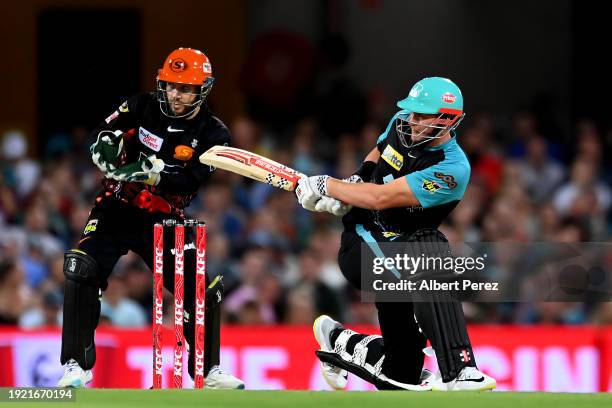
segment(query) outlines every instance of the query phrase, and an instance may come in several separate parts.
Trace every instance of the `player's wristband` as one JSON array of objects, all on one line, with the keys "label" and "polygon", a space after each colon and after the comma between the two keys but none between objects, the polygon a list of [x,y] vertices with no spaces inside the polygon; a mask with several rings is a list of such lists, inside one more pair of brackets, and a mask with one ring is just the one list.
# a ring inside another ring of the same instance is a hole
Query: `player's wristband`
[{"label": "player's wristband", "polygon": [[366,181],[370,180],[375,168],[377,164],[375,162],[369,161],[364,161],[354,174],[359,176],[365,181]]}]

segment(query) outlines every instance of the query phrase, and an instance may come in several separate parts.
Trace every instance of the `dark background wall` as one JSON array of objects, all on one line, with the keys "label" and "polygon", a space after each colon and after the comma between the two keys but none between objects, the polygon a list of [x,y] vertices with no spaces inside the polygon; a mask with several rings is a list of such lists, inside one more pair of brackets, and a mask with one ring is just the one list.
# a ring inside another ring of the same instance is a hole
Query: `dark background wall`
[{"label": "dark background wall", "polygon": [[[0,39],[4,60],[0,67],[6,97],[0,98],[0,132],[10,128],[23,129],[31,140],[33,152],[61,123],[66,130],[75,125],[93,126],[112,111],[112,107],[135,90],[152,90],[155,86],[155,76],[165,57],[173,49],[182,45],[202,49],[210,57],[217,80],[211,101],[219,114],[225,117],[235,116],[241,109],[242,95],[238,88],[238,74],[242,61],[244,46],[245,9],[242,0],[206,1],[89,0],[28,0],[3,4],[0,28]],[[39,82],[50,80],[48,72],[39,72],[39,68],[54,70],[65,78],[77,79],[76,83],[49,84]],[[48,108],[54,117],[61,110],[61,118],[51,118]]]},{"label": "dark background wall", "polygon": [[299,33],[316,48],[326,34],[338,34],[347,40],[349,56],[342,70],[358,88],[383,90],[394,101],[405,96],[413,83],[422,77],[436,75],[449,77],[457,82],[464,91],[467,112],[486,110],[503,119],[511,112],[544,103],[550,105],[554,115],[566,128],[570,124],[569,117],[572,113],[571,95],[572,91],[572,49],[574,33],[588,22],[573,17],[574,2],[570,0],[557,0],[500,2],[481,0],[460,1],[434,0],[423,2],[380,0],[358,1],[347,0],[312,1],[254,0],[249,2],[248,35],[253,39],[265,32],[274,29],[290,30]]},{"label": "dark background wall", "polygon": [[[326,75],[344,75],[357,90],[381,90],[393,101],[404,96],[413,82],[425,75],[451,76],[463,89],[468,112],[489,111],[502,121],[519,109],[530,108],[543,111],[557,122],[562,133],[569,134],[570,120],[586,114],[606,123],[607,96],[612,91],[604,59],[609,36],[606,31],[610,5],[586,1],[560,0],[497,2],[482,0],[412,2],[393,0],[297,0],[161,1],[129,0],[34,0],[8,3],[3,7],[0,39],[5,60],[0,69],[5,91],[0,101],[0,130],[22,128],[35,143],[57,129],[81,124],[91,126],[108,114],[112,107],[133,92],[153,88],[155,74],[165,55],[176,46],[190,46],[203,49],[211,58],[217,79],[210,103],[227,122],[244,111],[250,93],[271,94],[278,91],[285,107],[310,101],[290,98],[292,83],[283,82],[287,65],[283,59],[272,58],[257,68],[261,55],[252,52],[262,35],[274,32],[294,35],[286,44],[301,56],[296,65],[303,68],[296,80],[292,70],[289,76],[301,86],[321,86],[325,79],[318,66],[323,39],[333,34],[345,40],[345,54]],[[249,72],[254,67],[273,76],[279,88],[256,84]]]}]

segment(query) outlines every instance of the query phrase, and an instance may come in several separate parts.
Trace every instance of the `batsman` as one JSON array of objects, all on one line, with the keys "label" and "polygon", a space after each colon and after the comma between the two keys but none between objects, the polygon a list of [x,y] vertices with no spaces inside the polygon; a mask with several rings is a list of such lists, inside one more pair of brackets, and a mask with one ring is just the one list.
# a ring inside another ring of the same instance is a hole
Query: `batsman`
[{"label": "batsman", "polygon": [[[338,258],[341,272],[354,287],[363,289],[360,260],[362,245],[378,257],[382,252],[379,244],[387,242],[405,242],[443,252],[449,243],[437,228],[462,199],[470,178],[470,165],[456,138],[455,130],[465,115],[461,91],[450,79],[430,77],[418,81],[411,89],[408,96],[396,104],[399,108],[357,172],[348,179],[340,180],[324,175],[301,178],[295,191],[301,205],[308,210],[329,212],[343,217],[344,228]],[[496,387],[496,380],[478,371],[460,302],[448,298],[435,296],[424,301],[383,302],[378,299],[376,303],[382,336],[361,334],[347,329],[327,316],[320,316],[314,323],[314,333],[320,349],[317,353],[322,365],[322,374],[333,389],[343,389],[347,384],[348,371],[372,383],[379,389],[399,389],[419,391],[489,390]],[[423,369],[424,351],[428,339],[431,343],[437,358],[439,373],[435,375]]]},{"label": "batsman", "polygon": [[[198,155],[213,145],[228,145],[231,136],[223,122],[213,115],[205,103],[213,85],[212,68],[208,57],[197,49],[179,48],[169,54],[157,74],[157,91],[133,96],[123,103],[92,132],[96,142],[90,147],[93,162],[105,176],[78,245],[66,253],[64,262],[65,288],[63,315],[61,361],[65,369],[59,383],[60,387],[82,387],[92,381],[96,354],[94,335],[100,316],[100,296],[107,287],[107,281],[118,259],[130,250],[138,254],[153,271],[153,226],[165,219],[184,220],[184,210],[210,176],[212,168],[197,161]],[[205,346],[204,369],[206,387],[224,389],[244,388],[244,382],[219,368],[220,340],[220,305],[223,293],[222,279],[207,279],[205,322]],[[184,254],[184,320],[186,347],[189,352],[189,375],[194,378],[194,349],[195,315],[195,233],[189,227],[186,231]],[[164,286],[172,292],[174,288],[174,265],[171,244],[164,248]],[[172,235],[163,238],[165,242],[174,242]]]}]

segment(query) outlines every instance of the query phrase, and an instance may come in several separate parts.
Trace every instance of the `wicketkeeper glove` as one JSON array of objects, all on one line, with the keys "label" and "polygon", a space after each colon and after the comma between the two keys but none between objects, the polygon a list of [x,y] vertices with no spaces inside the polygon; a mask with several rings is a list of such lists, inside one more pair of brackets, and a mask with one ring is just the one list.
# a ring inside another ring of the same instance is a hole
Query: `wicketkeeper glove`
[{"label": "wicketkeeper glove", "polygon": [[116,170],[118,158],[123,147],[123,132],[120,130],[113,131],[109,130],[104,130],[99,133],[96,142],[90,146],[90,151],[93,163],[102,171],[105,173]]},{"label": "wicketkeeper glove", "polygon": [[157,185],[161,178],[160,174],[165,165],[164,160],[158,159],[153,155],[146,158],[111,171],[106,174],[108,178],[120,181],[135,182],[141,182],[152,185]]}]

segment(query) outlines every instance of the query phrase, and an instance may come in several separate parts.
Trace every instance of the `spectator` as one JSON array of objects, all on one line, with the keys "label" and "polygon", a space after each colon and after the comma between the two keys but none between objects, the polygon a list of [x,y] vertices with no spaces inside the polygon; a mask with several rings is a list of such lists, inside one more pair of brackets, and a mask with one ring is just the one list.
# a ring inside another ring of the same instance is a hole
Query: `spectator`
[{"label": "spectator", "polygon": [[304,250],[299,257],[299,262],[300,280],[289,291],[288,297],[290,300],[288,318],[295,319],[291,312],[291,301],[298,302],[301,297],[307,292],[313,300],[313,310],[317,315],[326,314],[336,318],[341,318],[339,294],[335,292],[326,284],[321,280],[322,264],[320,256],[311,250]]},{"label": "spectator", "polygon": [[564,176],[564,172],[562,166],[558,163],[552,160],[548,155],[547,141],[541,136],[535,135],[527,141],[526,147],[527,153],[524,159],[518,161],[520,180],[526,188],[527,192],[534,203],[540,203],[546,201],[563,180]]},{"label": "spectator", "polygon": [[0,157],[3,162],[1,168],[5,182],[14,190],[20,200],[24,199],[37,185],[41,172],[40,165],[35,161],[27,158],[27,153],[28,147],[26,137],[23,132],[16,130],[5,133],[2,138],[0,152]]},{"label": "spectator", "polygon": [[100,314],[102,318],[108,320],[112,325],[122,327],[141,327],[148,324],[148,313],[135,301],[127,297],[127,287],[124,279],[117,274],[108,279],[108,286],[102,297]]},{"label": "spectator", "polygon": [[42,293],[42,304],[32,308],[20,316],[19,326],[26,329],[29,329],[45,327],[61,327],[62,315],[63,295],[61,291],[57,290],[53,290]]},{"label": "spectator", "polygon": [[[590,206],[589,211],[596,211],[604,213],[608,211],[612,202],[612,192],[608,186],[598,180],[598,173],[594,163],[582,158],[577,158],[571,166],[570,180],[558,190],[554,197],[554,205],[556,210],[562,215],[571,215],[572,211],[580,210],[583,205]],[[578,201],[585,197],[589,200],[586,204]]]},{"label": "spectator", "polygon": [[16,262],[9,260],[0,261],[0,324],[17,324],[20,317],[29,307],[34,301],[34,294],[25,283],[25,276],[22,267]]}]

